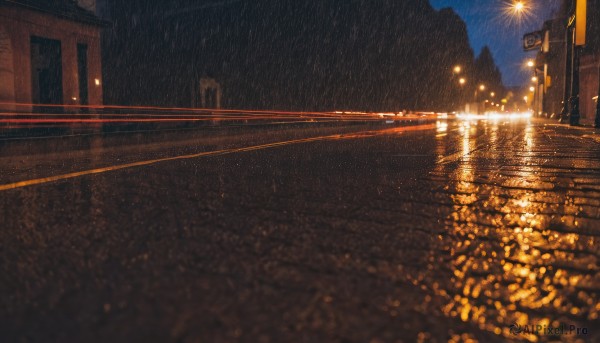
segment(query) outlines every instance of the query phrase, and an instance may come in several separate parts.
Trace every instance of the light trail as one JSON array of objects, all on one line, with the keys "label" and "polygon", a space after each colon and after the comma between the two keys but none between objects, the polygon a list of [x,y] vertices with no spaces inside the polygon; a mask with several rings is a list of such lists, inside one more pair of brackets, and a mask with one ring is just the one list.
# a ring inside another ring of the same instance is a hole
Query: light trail
[{"label": "light trail", "polygon": [[45,104],[23,103],[0,102],[0,106],[31,107],[64,108],[95,109],[119,109],[142,110],[168,111],[189,112],[227,113],[243,113],[266,114],[284,114],[303,115],[318,114],[341,115],[363,115],[370,114],[367,112],[341,111],[327,111],[323,112],[313,111],[292,111],[270,110],[251,110],[229,109],[196,108],[172,107],[137,106],[104,105],[80,105],[58,104]]},{"label": "light trail", "polygon": [[128,113],[124,114],[120,113],[96,114],[60,113],[35,113],[31,112],[27,113],[22,113],[0,112],[0,117],[35,117],[37,116],[46,118],[58,117],[57,119],[61,119],[60,117],[69,117],[84,118],[89,117],[97,119],[108,117],[122,117],[136,119],[135,117],[166,118],[195,119],[203,118],[210,119],[269,119],[273,118],[284,119],[308,118],[329,119],[381,119],[381,117],[375,116],[367,116],[359,118],[354,116],[350,116],[342,117],[343,116],[334,117],[326,115],[304,115],[298,116],[274,115],[259,115],[255,114],[237,115],[218,116],[214,115],[201,114],[190,117],[190,114],[140,114]]},{"label": "light trail", "polygon": [[[175,123],[198,122],[216,122],[239,121],[278,120],[282,123],[309,122],[319,122],[324,121],[331,122],[331,118],[294,118],[276,117],[254,118],[225,118],[182,118],[178,119],[174,118],[156,118],[120,119],[68,119],[64,118],[54,119],[0,119],[0,123],[17,125],[20,124],[26,125],[39,124],[48,124],[56,126],[56,124],[120,124],[147,123]],[[336,120],[339,122],[365,122],[380,121],[380,119],[372,118],[363,118],[359,119],[353,118],[341,118]]]},{"label": "light trail", "polygon": [[432,113],[409,115],[399,115],[395,113],[389,113],[337,112],[333,113],[325,112],[281,112],[259,111],[237,111],[225,110],[225,113],[168,113],[164,112],[158,113],[63,113],[5,112],[0,112],[0,124],[6,124],[3,128],[5,129],[20,125],[65,125],[76,124],[80,125],[89,124],[114,124],[147,123],[219,122],[236,121],[276,121],[287,122],[334,120],[342,122],[357,121],[379,121],[384,120],[393,122],[410,121],[431,118],[438,114]]},{"label": "light trail", "polygon": [[532,112],[526,111],[528,112],[512,112],[508,113],[492,112],[488,112],[484,114],[480,114],[460,113],[456,115],[456,118],[463,121],[491,120],[504,120],[517,121],[523,119],[528,119],[534,116]]},{"label": "light trail", "polygon": [[[386,112],[388,113],[376,112],[344,111],[292,111],[270,110],[257,110],[225,109],[195,108],[170,107],[134,106],[102,105],[80,105],[58,104],[44,104],[22,103],[0,102],[0,106],[4,106],[43,108],[87,109],[102,110],[106,109],[115,110],[142,110],[151,111],[174,112],[191,112],[195,114],[213,115],[216,114],[252,114],[275,115],[312,116],[343,117],[360,117],[367,116],[390,117],[399,114],[394,112]],[[430,112],[417,112],[420,114],[434,115],[436,113]]]},{"label": "light trail", "polygon": [[347,134],[339,134],[284,141],[264,144],[246,147],[234,148],[170,157],[135,162],[92,169],[47,177],[28,180],[0,185],[0,191],[4,191],[36,185],[46,184],[58,181],[71,179],[84,176],[93,175],[130,168],[146,166],[164,162],[199,158],[203,157],[216,156],[280,147],[289,145],[307,143],[321,141],[331,141],[351,139],[358,139],[369,138],[384,135],[391,135],[411,131],[419,131],[437,129],[435,124],[422,125],[403,127],[399,127],[381,130],[373,130]]}]

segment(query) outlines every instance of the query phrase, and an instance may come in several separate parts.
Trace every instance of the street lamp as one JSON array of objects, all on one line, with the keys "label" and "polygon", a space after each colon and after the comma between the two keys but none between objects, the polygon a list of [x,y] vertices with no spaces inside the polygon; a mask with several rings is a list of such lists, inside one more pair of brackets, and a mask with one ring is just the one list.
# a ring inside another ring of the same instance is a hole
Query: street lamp
[{"label": "street lamp", "polygon": [[521,12],[523,11],[525,6],[524,6],[523,2],[519,1],[515,3],[514,4],[514,8],[515,12]]},{"label": "street lamp", "polygon": [[527,67],[530,67],[531,68],[535,66],[535,62],[532,60],[528,60],[526,63]]},{"label": "street lamp", "polygon": [[567,118],[569,115],[569,107],[571,95],[572,87],[573,60],[572,56],[573,52],[572,48],[573,42],[573,36],[571,27],[570,18],[568,18],[566,25],[567,27],[565,31],[565,59],[566,63],[565,68],[565,74],[564,89],[562,105],[561,114],[560,112],[559,121],[561,123],[566,123]]},{"label": "street lamp", "polygon": [[466,80],[464,77],[457,77],[459,76],[462,71],[462,67],[460,65],[456,65],[453,69],[453,75],[452,79],[455,83],[457,79],[458,78],[458,82],[459,86],[458,93],[459,102],[464,102],[462,101],[466,100],[464,92],[464,85],[466,84]]},{"label": "street lamp", "polygon": [[484,84],[481,84],[477,87],[475,87],[474,98],[474,102],[477,103],[477,110],[479,113],[479,107],[480,103],[479,98],[480,90],[481,92],[485,91],[486,87]]},{"label": "street lamp", "polygon": [[538,77],[534,76],[533,76],[531,80],[533,83],[537,83],[538,81]]},{"label": "street lamp", "polygon": [[531,9],[522,1],[518,1],[514,0],[512,1],[505,1],[504,12],[505,15],[516,19],[520,21],[524,17],[528,15]]}]

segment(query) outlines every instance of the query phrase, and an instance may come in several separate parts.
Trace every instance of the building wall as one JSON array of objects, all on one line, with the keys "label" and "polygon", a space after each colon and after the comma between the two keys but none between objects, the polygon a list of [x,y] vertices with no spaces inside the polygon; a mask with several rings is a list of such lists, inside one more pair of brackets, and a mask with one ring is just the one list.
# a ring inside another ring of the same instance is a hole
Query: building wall
[{"label": "building wall", "polygon": [[580,67],[580,102],[581,122],[584,124],[593,124],[595,118],[596,106],[593,98],[598,95],[599,70],[600,60],[600,56],[591,54],[583,56],[582,55]]},{"label": "building wall", "polygon": [[598,91],[600,59],[600,0],[588,0],[587,36],[586,43],[580,63],[580,102],[581,122],[584,124],[593,124],[595,118],[596,106],[593,98],[598,96]]},{"label": "building wall", "polygon": [[565,45],[564,41],[565,37],[565,24],[566,19],[560,18],[546,22],[543,29],[549,31],[549,50],[546,54],[545,59],[547,66],[546,80],[542,74],[539,82],[544,82],[546,92],[544,98],[544,112],[549,117],[556,118],[562,112],[565,84],[565,77],[564,77],[566,65]]},{"label": "building wall", "polygon": [[79,85],[77,57],[77,44],[86,44],[88,48],[88,81],[89,105],[102,105],[102,85],[100,39],[100,27],[63,19],[50,14],[41,13],[18,7],[7,7],[0,7],[0,24],[4,29],[12,44],[12,50],[14,77],[14,102],[32,104],[31,46],[31,36],[37,36],[61,41],[63,100],[64,104],[75,105],[79,104]]},{"label": "building wall", "polygon": [[[5,27],[0,23],[0,103],[15,103],[15,87],[14,80],[15,82],[14,66],[13,47],[12,41]],[[0,105],[0,108],[6,108],[4,109],[14,110],[14,105]]]}]

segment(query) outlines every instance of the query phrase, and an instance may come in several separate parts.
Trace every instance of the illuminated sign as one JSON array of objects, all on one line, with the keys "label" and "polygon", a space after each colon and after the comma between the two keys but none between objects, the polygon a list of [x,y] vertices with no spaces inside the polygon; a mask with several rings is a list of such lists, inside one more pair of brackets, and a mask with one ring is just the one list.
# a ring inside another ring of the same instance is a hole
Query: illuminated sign
[{"label": "illuminated sign", "polygon": [[528,51],[536,49],[541,47],[542,46],[543,38],[543,34],[540,30],[535,32],[529,33],[524,35],[523,38],[523,47],[525,51]]},{"label": "illuminated sign", "polygon": [[575,30],[575,44],[578,46],[582,46],[586,44],[586,36],[587,14],[587,0],[577,0],[577,4],[575,16],[576,23]]}]

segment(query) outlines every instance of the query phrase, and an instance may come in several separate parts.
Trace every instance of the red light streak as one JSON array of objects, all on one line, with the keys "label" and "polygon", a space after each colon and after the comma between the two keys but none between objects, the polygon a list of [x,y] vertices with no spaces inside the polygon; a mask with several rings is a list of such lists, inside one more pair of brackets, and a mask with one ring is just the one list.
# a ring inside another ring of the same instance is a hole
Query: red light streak
[{"label": "red light streak", "polygon": [[[405,116],[399,116],[394,113],[376,113],[340,111],[332,112],[304,112],[261,110],[209,109],[186,108],[172,107],[174,108],[143,106],[87,105],[75,105],[53,104],[47,105],[20,103],[0,103],[0,106],[5,105],[19,107],[76,109],[111,110],[111,112],[103,113],[45,113],[23,112],[0,112],[0,123],[20,125],[26,124],[37,125],[61,124],[65,125],[74,124],[123,124],[127,123],[194,122],[210,121],[214,122],[229,121],[261,121],[276,120],[285,122],[314,121],[330,120],[339,121],[409,121],[435,116],[435,113],[422,113]],[[116,110],[133,111],[137,110],[155,111],[158,113],[115,113]]]}]

